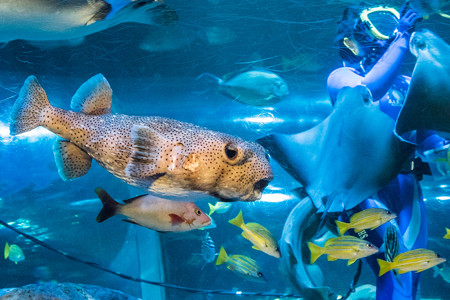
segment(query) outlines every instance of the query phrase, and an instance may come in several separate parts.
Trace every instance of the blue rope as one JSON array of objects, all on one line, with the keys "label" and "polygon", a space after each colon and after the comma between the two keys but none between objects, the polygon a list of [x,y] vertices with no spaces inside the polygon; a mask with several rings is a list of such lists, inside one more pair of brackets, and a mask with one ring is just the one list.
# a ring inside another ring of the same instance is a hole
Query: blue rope
[{"label": "blue rope", "polygon": [[137,282],[145,283],[162,287],[181,290],[192,293],[212,294],[229,295],[254,296],[288,297],[300,298],[302,296],[298,294],[291,294],[271,292],[248,292],[242,291],[220,290],[208,290],[193,288],[162,282],[152,281],[134,277],[114,271],[96,263],[87,261],[73,256],[63,251],[55,249],[46,243],[17,229],[0,219],[0,224],[33,242],[47,249],[62,255],[71,260],[88,265],[94,268],[107,272],[125,279]]}]

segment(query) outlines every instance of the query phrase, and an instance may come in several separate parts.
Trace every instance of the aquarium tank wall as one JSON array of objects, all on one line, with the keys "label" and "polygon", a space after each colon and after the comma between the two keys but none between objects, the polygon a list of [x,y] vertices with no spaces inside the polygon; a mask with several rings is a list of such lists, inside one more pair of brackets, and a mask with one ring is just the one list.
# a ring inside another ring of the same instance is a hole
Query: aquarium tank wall
[{"label": "aquarium tank wall", "polygon": [[[345,8],[358,4],[353,1],[279,1],[165,0],[27,1],[0,2],[0,177],[0,246],[5,256],[0,261],[0,297],[23,300],[25,296],[47,299],[227,299],[242,297],[261,299],[398,299],[389,284],[408,294],[403,299],[450,299],[449,265],[436,257],[449,259],[448,223],[450,182],[446,142],[428,152],[414,149],[415,130],[433,130],[444,140],[450,139],[444,113],[449,109],[450,54],[448,50],[450,21],[446,13],[446,1],[410,1],[418,16],[410,33],[428,29],[433,35],[415,35],[415,46],[403,45],[404,55],[394,74],[414,75],[411,84],[422,97],[403,89],[407,101],[437,101],[429,115],[404,115],[410,136],[395,136],[395,121],[381,110],[371,87],[330,98],[329,74],[343,65],[336,38]],[[422,186],[412,191],[414,201],[401,207],[403,194],[384,203],[379,192],[399,174],[408,174]],[[360,203],[371,197],[398,218],[381,218],[371,210],[357,220],[351,215],[369,208]],[[403,1],[365,1],[365,8],[391,7],[404,14]],[[360,99],[361,113],[352,114],[344,111],[345,99]],[[407,256],[414,269],[405,269],[398,255],[417,248],[431,250]],[[370,265],[370,254],[393,264],[382,278],[375,258]],[[394,225],[389,234],[370,240],[371,233]],[[342,241],[336,221],[350,224]],[[359,63],[347,66],[363,77]],[[406,213],[416,226],[402,223]],[[384,51],[398,40],[391,39],[379,51]],[[368,244],[377,254],[360,250]],[[412,237],[423,240],[421,246],[410,241]]]}]

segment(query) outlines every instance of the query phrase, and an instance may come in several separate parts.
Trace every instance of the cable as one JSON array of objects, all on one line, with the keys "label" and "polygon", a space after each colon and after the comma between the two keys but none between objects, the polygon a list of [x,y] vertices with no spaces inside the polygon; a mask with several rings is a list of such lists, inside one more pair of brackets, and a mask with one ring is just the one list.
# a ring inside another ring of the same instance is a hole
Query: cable
[{"label": "cable", "polygon": [[171,288],[181,290],[192,293],[211,294],[229,295],[252,296],[262,296],[285,297],[290,297],[299,298],[303,296],[296,294],[291,294],[271,292],[252,292],[225,290],[208,290],[186,287],[164,282],[157,282],[134,277],[114,271],[96,263],[87,261],[73,256],[63,251],[55,249],[46,243],[17,229],[0,219],[0,224],[9,229],[39,245],[52,251],[64,256],[69,259],[115,275],[125,279],[137,282],[149,284],[167,288]]}]

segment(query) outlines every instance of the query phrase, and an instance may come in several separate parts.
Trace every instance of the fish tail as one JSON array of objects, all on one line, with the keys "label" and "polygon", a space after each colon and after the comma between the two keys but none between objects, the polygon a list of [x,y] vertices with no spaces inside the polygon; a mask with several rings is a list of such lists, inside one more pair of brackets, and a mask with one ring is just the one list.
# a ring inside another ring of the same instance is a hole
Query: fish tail
[{"label": "fish tail", "polygon": [[349,229],[350,225],[351,224],[347,223],[336,220],[335,222],[337,226],[339,233],[341,236],[344,235],[345,232]]},{"label": "fish tail", "polygon": [[8,243],[6,242],[4,250],[4,259],[7,259],[9,256],[9,251],[10,247]]},{"label": "fish tail", "polygon": [[450,229],[448,228],[444,228],[446,229],[446,233],[443,238],[446,239],[450,239]]},{"label": "fish tail", "polygon": [[221,246],[221,248],[215,264],[218,265],[220,265],[226,262],[228,258],[228,256],[223,246]]},{"label": "fish tail", "polygon": [[393,264],[392,262],[388,262],[381,259],[377,259],[377,261],[380,267],[379,273],[379,277],[391,270],[393,269]]},{"label": "fish tail", "polygon": [[310,250],[311,254],[311,264],[313,264],[324,252],[324,248],[318,246],[311,242],[308,242],[308,246]]},{"label": "fish tail", "polygon": [[18,98],[14,104],[10,117],[11,121],[10,126],[10,134],[15,135],[29,131],[41,125],[41,114],[44,109],[51,106],[46,94],[44,90],[38,82],[35,76],[29,76],[24,83],[20,91]]},{"label": "fish tail", "polygon": [[217,84],[219,84],[223,82],[224,81],[220,78],[210,73],[206,73],[206,72],[201,74],[195,79],[198,80],[204,77],[209,77],[217,81]]},{"label": "fish tail", "polygon": [[229,220],[229,223],[241,228],[243,224],[244,225],[245,224],[243,219],[242,212],[241,210],[238,215],[233,219]]},{"label": "fish tail", "polygon": [[96,218],[96,222],[100,223],[115,215],[117,212],[120,206],[120,204],[113,199],[106,191],[101,188],[98,188],[94,190],[101,201],[102,201],[103,207]]},{"label": "fish tail", "polygon": [[212,215],[214,213],[215,209],[215,207],[210,203],[208,203],[210,210],[209,215]]}]

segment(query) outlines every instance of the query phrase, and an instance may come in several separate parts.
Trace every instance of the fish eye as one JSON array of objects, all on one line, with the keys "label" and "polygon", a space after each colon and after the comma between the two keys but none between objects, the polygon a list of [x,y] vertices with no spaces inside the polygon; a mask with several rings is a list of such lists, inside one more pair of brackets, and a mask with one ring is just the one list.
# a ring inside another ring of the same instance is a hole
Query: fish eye
[{"label": "fish eye", "polygon": [[368,248],[372,248],[374,246],[372,244],[368,243],[366,244]]},{"label": "fish eye", "polygon": [[195,211],[196,215],[200,216],[202,213],[200,209],[195,209]]},{"label": "fish eye", "polygon": [[386,214],[389,215],[392,213],[388,210],[386,210]]},{"label": "fish eye", "polygon": [[262,277],[264,275],[260,272],[258,272],[257,275],[258,277]]},{"label": "fish eye", "polygon": [[236,144],[232,143],[226,143],[224,147],[224,157],[228,163],[232,164],[232,165],[236,164],[242,160],[244,156],[244,152],[242,148],[238,147]]}]

